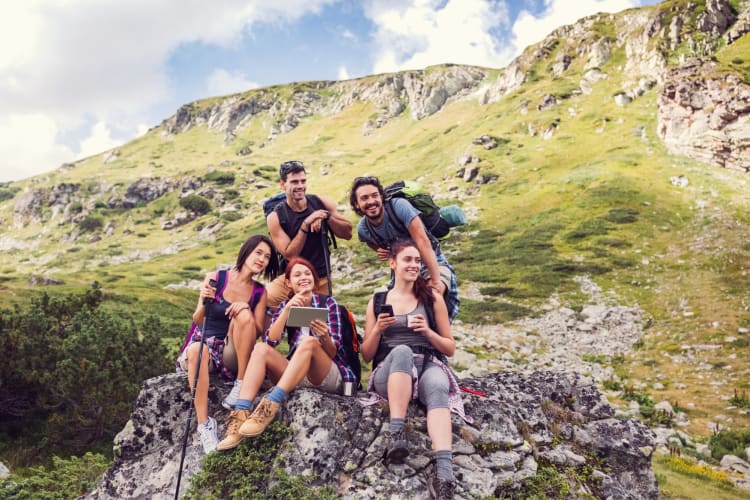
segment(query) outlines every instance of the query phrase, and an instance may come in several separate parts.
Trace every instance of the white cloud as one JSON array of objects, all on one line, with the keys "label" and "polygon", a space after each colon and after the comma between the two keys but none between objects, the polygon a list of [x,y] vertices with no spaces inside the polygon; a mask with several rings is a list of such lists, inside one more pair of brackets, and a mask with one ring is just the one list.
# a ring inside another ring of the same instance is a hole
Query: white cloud
[{"label": "white cloud", "polygon": [[227,95],[245,91],[259,87],[259,84],[248,79],[245,75],[240,72],[231,72],[220,68],[212,72],[207,79],[207,90],[210,96]]},{"label": "white cloud", "polygon": [[0,162],[0,181],[16,180],[46,171],[65,162],[72,161],[75,154],[67,147],[58,143],[58,128],[54,120],[40,113],[22,115],[14,114],[0,118]]},{"label": "white cloud", "polygon": [[[167,64],[171,55],[183,45],[192,43],[232,47],[257,23],[288,23],[319,10],[337,0],[277,0],[271,3],[260,0],[216,0],[209,2],[174,0],[132,0],[125,2],[103,2],[99,0],[28,0],[27,2],[0,2],[0,117],[5,117],[0,126],[8,126],[10,116],[24,116],[23,121],[44,121],[48,127],[44,138],[53,142],[41,144],[29,140],[33,153],[24,154],[16,148],[2,150],[17,153],[11,158],[4,156],[4,164],[13,164],[13,178],[21,178],[56,167],[64,155],[68,161],[71,149],[82,146],[81,128],[89,122],[118,123],[118,130],[135,130],[138,124],[154,119],[151,115],[156,107],[172,101],[175,87],[169,79]],[[12,174],[0,170],[0,182]],[[63,137],[67,138],[65,144],[55,143]],[[45,160],[44,150],[50,153]]]},{"label": "white cloud", "polygon": [[350,30],[348,29],[344,29],[340,34],[341,37],[349,41],[354,42],[358,42],[359,40],[357,35]]},{"label": "white cloud", "polygon": [[490,0],[413,0],[409,2],[392,2],[388,3],[369,1],[365,8],[366,15],[376,26],[374,37],[377,52],[373,69],[376,73],[419,68],[442,63],[455,63],[497,67],[504,65],[511,55],[494,32],[508,25],[508,15],[504,3]]},{"label": "white cloud", "polygon": [[600,12],[615,13],[629,8],[638,6],[639,2],[635,0],[578,0],[574,2],[567,0],[545,0],[545,7],[541,15],[535,17],[527,11],[520,12],[512,28],[514,46],[518,55],[526,47],[540,41],[557,28],[567,24],[571,24],[584,17]]},{"label": "white cloud", "polygon": [[80,142],[80,152],[77,158],[83,158],[94,155],[115,147],[120,145],[125,141],[112,138],[110,129],[105,122],[97,122],[91,129],[90,135]]},{"label": "white cloud", "polygon": [[338,80],[347,80],[351,78],[349,73],[345,65],[341,65],[338,70]]}]

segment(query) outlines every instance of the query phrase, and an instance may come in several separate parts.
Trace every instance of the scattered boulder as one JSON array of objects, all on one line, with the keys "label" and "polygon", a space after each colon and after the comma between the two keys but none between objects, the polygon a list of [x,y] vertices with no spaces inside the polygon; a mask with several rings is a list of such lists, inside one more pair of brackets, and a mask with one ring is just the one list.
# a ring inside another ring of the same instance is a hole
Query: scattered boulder
[{"label": "scattered boulder", "polygon": [[479,137],[473,139],[472,142],[474,145],[478,145],[482,146],[485,150],[489,150],[497,148],[498,144],[495,138],[487,134],[484,134]]},{"label": "scattered boulder", "polygon": [[687,177],[685,175],[681,174],[678,176],[674,176],[670,177],[670,183],[674,186],[678,187],[683,188],[687,187],[689,185],[689,181]]}]

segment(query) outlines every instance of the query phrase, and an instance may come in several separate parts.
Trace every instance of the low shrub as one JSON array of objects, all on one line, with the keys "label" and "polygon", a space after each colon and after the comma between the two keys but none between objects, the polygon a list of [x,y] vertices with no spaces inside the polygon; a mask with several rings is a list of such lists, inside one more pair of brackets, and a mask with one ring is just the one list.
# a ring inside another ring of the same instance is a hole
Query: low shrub
[{"label": "low shrub", "polygon": [[67,459],[54,456],[50,467],[43,466],[30,468],[23,477],[12,476],[0,481],[0,498],[11,500],[23,500],[31,498],[44,499],[59,499],[76,498],[84,494],[93,488],[109,465],[109,461],[102,455],[89,452],[80,457],[73,456]]},{"label": "low shrub", "polygon": [[750,428],[743,430],[722,430],[711,436],[708,442],[709,449],[711,450],[711,455],[714,459],[719,460],[725,455],[734,455],[740,457],[744,457],[744,450],[750,446]]},{"label": "low shrub", "polygon": [[191,194],[182,198],[181,198],[179,202],[180,206],[197,214],[203,215],[209,212],[212,208],[211,204],[207,199],[195,194]]}]

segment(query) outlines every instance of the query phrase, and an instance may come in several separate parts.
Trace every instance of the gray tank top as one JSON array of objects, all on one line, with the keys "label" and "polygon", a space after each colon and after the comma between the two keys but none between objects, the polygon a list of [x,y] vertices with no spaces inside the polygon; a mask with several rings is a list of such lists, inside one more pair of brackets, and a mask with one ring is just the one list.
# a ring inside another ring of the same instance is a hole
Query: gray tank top
[{"label": "gray tank top", "polygon": [[[430,342],[420,333],[407,326],[407,314],[402,315],[395,315],[396,323],[392,326],[386,329],[382,337],[382,339],[389,348],[392,348],[399,345],[420,346],[432,348]],[[426,318],[428,317],[424,306],[420,302],[408,315],[420,314]]]}]

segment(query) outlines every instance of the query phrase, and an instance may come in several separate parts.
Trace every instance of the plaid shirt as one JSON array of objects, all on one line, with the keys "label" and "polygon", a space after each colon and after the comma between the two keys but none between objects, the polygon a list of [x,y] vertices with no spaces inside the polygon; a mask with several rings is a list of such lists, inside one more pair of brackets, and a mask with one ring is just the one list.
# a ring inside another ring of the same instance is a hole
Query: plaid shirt
[{"label": "plaid shirt", "polygon": [[[342,321],[339,312],[338,303],[331,297],[313,293],[311,307],[325,307],[328,311],[328,317],[327,321],[329,328],[329,335],[337,349],[336,355],[332,361],[336,364],[344,382],[356,382],[356,378],[352,370],[346,363],[346,359],[341,347],[342,341],[341,327]],[[301,327],[296,327],[294,332],[288,340],[290,345],[290,353],[296,348],[303,338]],[[280,303],[273,315],[271,322],[273,324],[277,320],[289,300]],[[268,337],[269,329],[264,333],[264,341],[275,348],[281,342],[281,338],[275,342]],[[287,332],[285,328],[282,332]]]}]

